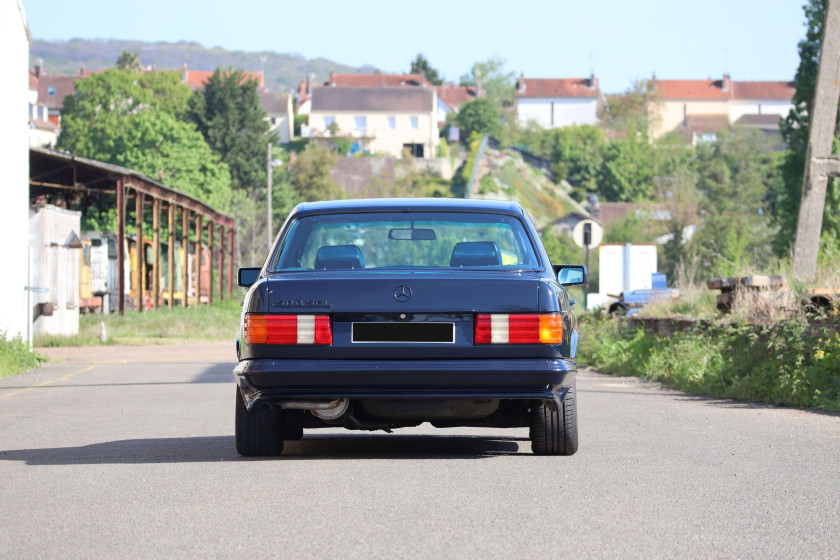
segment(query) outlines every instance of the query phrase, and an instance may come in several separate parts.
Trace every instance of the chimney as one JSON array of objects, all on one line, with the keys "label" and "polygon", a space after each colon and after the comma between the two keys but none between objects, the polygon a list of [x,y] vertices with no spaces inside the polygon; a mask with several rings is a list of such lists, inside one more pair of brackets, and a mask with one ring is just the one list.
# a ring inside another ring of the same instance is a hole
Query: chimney
[{"label": "chimney", "polygon": [[85,74],[85,65],[83,64],[81,64],[78,71],[78,75],[80,76],[84,76]]},{"label": "chimney", "polygon": [[298,99],[301,100],[306,96],[306,82],[305,78],[302,77],[299,84],[298,89]]},{"label": "chimney", "polygon": [[483,93],[481,85],[481,80],[480,78],[476,78],[476,97],[483,97]]},{"label": "chimney", "polygon": [[599,80],[596,76],[595,77],[594,72],[590,74],[589,83],[589,87],[594,90],[597,90],[599,86]]},{"label": "chimney", "polygon": [[44,62],[43,58],[38,58],[36,61],[36,66],[35,64],[34,70],[36,78],[40,78],[41,74],[44,73],[45,75],[44,68]]},{"label": "chimney", "polygon": [[730,91],[731,84],[731,80],[729,75],[724,73],[722,81],[722,89],[725,93]]},{"label": "chimney", "polygon": [[524,73],[522,72],[521,71],[519,79],[517,80],[516,87],[517,90],[519,94],[524,94],[526,90],[526,85],[524,79]]},{"label": "chimney", "polygon": [[186,62],[185,62],[182,67],[182,73],[181,82],[183,83],[187,83],[188,81],[188,66]]},{"label": "chimney", "polygon": [[334,71],[331,70],[329,74],[329,85],[334,87],[335,86],[334,77]]}]

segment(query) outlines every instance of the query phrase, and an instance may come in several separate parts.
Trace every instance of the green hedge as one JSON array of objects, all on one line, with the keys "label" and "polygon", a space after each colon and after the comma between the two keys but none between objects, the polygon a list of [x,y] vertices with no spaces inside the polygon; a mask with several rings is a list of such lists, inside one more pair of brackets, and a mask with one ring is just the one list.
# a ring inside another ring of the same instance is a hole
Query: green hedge
[{"label": "green hedge", "polygon": [[652,335],[621,320],[589,315],[581,319],[581,340],[577,361],[606,373],[637,376],[660,382],[676,389],[717,397],[758,401],[782,405],[840,411],[840,335],[836,324],[810,324],[804,319],[794,319],[768,325],[711,325],[677,333],[670,337]]}]

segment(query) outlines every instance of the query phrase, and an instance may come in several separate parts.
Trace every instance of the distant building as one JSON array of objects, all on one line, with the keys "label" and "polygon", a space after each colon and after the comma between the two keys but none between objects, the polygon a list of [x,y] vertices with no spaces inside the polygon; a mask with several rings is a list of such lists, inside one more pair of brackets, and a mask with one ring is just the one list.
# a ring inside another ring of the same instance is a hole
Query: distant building
[{"label": "distant building", "polygon": [[384,74],[380,72],[376,72],[369,74],[337,74],[331,71],[328,79],[322,83],[313,83],[309,77],[302,78],[298,87],[297,98],[298,103],[297,114],[301,115],[310,114],[311,108],[312,91],[319,87],[362,87],[366,88],[393,87],[433,87],[423,74]]},{"label": "distant building", "polygon": [[262,107],[267,113],[266,119],[269,123],[271,133],[274,134],[281,143],[289,143],[293,135],[294,117],[292,105],[292,97],[290,93],[276,92],[264,92],[259,93]]},{"label": "distant building", "polygon": [[532,121],[543,128],[549,129],[573,125],[593,125],[598,122],[597,113],[602,104],[602,98],[598,79],[593,75],[588,78],[571,78],[541,79],[520,77],[516,82],[515,94],[517,115],[518,122],[523,126]]},{"label": "distant building", "polygon": [[29,192],[29,146],[27,120],[23,118],[22,111],[31,99],[28,76],[29,53],[31,38],[24,10],[20,0],[0,1],[0,35],[3,39],[4,51],[4,69],[8,74],[0,93],[0,145],[3,155],[3,172],[2,203],[0,207],[0,222],[3,226],[4,242],[2,254],[4,271],[0,276],[0,335],[7,338],[26,335],[28,318],[27,293],[28,232]]},{"label": "distant building", "polygon": [[447,117],[451,114],[457,114],[462,104],[477,98],[482,94],[480,88],[473,86],[455,86],[451,84],[444,84],[435,87],[438,97],[438,122],[442,125],[447,122]]},{"label": "distant building", "polygon": [[425,158],[435,157],[439,140],[437,121],[437,96],[434,87],[317,87],[312,89],[311,110],[308,128],[313,139],[341,136],[351,139],[359,149],[375,154],[399,157],[406,151],[416,157]]},{"label": "distant building", "polygon": [[717,134],[734,126],[760,130],[769,134],[778,136],[779,120],[793,108],[792,100],[795,90],[791,81],[733,81],[727,73],[719,80],[652,80],[658,98],[650,108],[658,118],[654,121],[653,136],[658,137],[673,131],[682,132],[688,141],[694,144],[716,138]]}]

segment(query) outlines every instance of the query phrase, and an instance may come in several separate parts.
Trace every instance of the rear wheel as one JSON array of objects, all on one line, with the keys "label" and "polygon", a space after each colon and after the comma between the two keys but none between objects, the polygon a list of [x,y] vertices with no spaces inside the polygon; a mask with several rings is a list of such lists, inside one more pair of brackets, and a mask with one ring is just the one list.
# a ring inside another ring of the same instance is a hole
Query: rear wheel
[{"label": "rear wheel", "polygon": [[551,403],[541,402],[532,408],[530,422],[530,436],[532,443],[532,449],[535,455],[572,455],[578,450],[577,418],[575,396],[575,387],[571,386],[568,391],[559,410],[555,410]]},{"label": "rear wheel", "polygon": [[243,456],[273,456],[280,455],[283,450],[283,431],[282,412],[280,408],[258,403],[249,411],[246,406],[239,387],[237,387],[236,396],[235,438],[237,452]]}]

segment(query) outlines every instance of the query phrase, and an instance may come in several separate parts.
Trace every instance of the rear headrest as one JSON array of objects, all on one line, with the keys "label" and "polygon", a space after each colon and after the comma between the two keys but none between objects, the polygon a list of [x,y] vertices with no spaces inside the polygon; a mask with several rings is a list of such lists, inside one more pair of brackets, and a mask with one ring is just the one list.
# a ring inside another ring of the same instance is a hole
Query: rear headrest
[{"label": "rear headrest", "polygon": [[360,248],[354,245],[340,245],[338,246],[323,246],[317,251],[315,262],[315,270],[364,269],[364,259]]},{"label": "rear headrest", "polygon": [[450,261],[450,267],[492,266],[501,265],[501,254],[496,243],[491,241],[481,241],[479,242],[463,242],[457,243],[453,249]]}]

